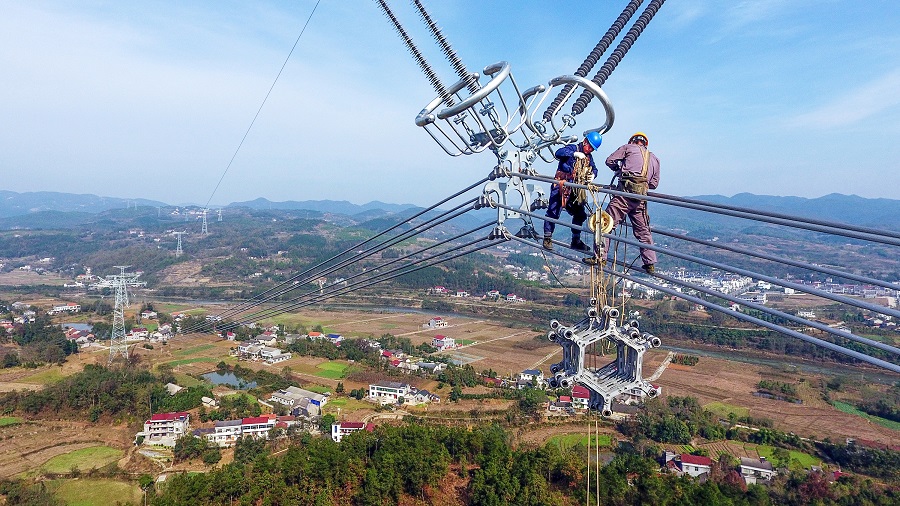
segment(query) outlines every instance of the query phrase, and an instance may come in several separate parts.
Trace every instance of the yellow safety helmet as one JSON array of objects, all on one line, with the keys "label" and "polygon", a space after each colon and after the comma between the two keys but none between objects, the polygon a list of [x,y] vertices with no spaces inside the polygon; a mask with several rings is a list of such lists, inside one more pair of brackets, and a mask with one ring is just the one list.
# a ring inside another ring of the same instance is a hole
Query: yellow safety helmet
[{"label": "yellow safety helmet", "polygon": [[637,132],[631,136],[629,140],[629,143],[635,142],[636,138],[643,138],[645,144],[649,144],[649,140],[647,135],[645,133],[641,132]]}]

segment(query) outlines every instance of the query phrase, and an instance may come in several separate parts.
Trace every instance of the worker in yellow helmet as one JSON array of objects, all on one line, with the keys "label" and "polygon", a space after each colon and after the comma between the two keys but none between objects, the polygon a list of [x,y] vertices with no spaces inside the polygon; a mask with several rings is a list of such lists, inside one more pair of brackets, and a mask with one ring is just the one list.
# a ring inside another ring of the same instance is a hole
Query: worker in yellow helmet
[{"label": "worker in yellow helmet", "polygon": [[[606,160],[606,166],[617,172],[618,182],[617,190],[641,196],[647,195],[648,190],[656,189],[659,183],[660,165],[658,158],[648,149],[648,136],[642,132],[637,132],[631,136],[628,143],[615,150]],[[652,245],[653,241],[646,201],[637,197],[629,197],[614,195],[605,211],[611,216],[615,228],[628,216],[631,222],[633,235],[642,243]],[[657,260],[656,253],[650,249],[639,248],[644,270],[649,273],[654,273]],[[586,264],[595,264],[599,261],[596,257],[584,258]],[[604,252],[609,251],[609,238],[604,238]]]}]

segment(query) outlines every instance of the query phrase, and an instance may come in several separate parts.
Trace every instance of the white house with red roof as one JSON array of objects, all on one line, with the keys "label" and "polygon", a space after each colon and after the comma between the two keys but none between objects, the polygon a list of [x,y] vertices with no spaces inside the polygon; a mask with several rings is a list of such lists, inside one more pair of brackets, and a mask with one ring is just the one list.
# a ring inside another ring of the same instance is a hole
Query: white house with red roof
[{"label": "white house with red roof", "polygon": [[581,385],[575,385],[572,389],[572,404],[573,408],[578,409],[588,409],[590,396],[590,391],[585,387]]},{"label": "white house with red roof", "polygon": [[150,419],[145,421],[143,433],[138,433],[139,436],[143,435],[145,444],[168,446],[174,447],[176,440],[189,431],[190,421],[190,415],[186,412],[169,412],[167,413],[160,413],[152,415]]},{"label": "white house with red roof", "polygon": [[443,335],[436,335],[432,341],[432,346],[436,348],[440,351],[448,349],[455,348],[456,344],[454,339]]},{"label": "white house with red roof", "polygon": [[442,294],[446,294],[448,293],[448,289],[443,286],[436,286],[432,288],[432,292],[435,293]]},{"label": "white house with red roof", "polygon": [[243,418],[240,425],[242,437],[268,438],[268,432],[276,426],[276,415],[271,415],[269,416],[264,416]]},{"label": "white house with red roof", "polygon": [[709,473],[711,469],[712,461],[709,457],[686,454],[682,454],[680,457],[679,467],[682,472],[693,477],[697,477],[705,473]]},{"label": "white house with red roof", "polygon": [[374,430],[374,426],[370,423],[356,422],[340,422],[332,424],[331,429],[331,437],[336,442],[341,442],[342,438],[349,434],[362,430],[366,430],[367,432],[371,432]]}]

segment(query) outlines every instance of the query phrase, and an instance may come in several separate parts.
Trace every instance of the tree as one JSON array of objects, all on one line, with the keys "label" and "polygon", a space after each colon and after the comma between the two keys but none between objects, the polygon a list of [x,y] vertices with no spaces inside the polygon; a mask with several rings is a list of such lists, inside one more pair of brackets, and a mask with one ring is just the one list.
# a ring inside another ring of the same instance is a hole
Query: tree
[{"label": "tree", "polygon": [[335,423],[336,419],[334,415],[330,414],[325,414],[320,418],[319,425],[319,429],[323,434],[327,434],[331,432],[331,426]]}]

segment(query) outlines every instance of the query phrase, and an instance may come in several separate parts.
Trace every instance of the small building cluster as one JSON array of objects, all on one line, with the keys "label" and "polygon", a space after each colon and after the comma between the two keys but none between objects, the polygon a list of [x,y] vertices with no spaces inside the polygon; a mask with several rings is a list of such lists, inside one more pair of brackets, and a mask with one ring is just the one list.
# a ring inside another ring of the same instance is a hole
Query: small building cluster
[{"label": "small building cluster", "polygon": [[291,352],[286,352],[272,346],[276,342],[273,335],[269,340],[259,339],[242,342],[237,349],[237,353],[239,357],[247,360],[263,361],[269,364],[273,364],[289,360],[292,356]]},{"label": "small building cluster", "polygon": [[[701,481],[708,479],[714,462],[709,457],[689,454],[677,454],[668,451],[663,454],[664,469],[679,476],[686,475],[690,476]],[[778,473],[772,464],[764,456],[757,459],[742,457],[739,464],[735,470],[747,485],[756,484],[768,484]]]},{"label": "small building cluster", "polygon": [[328,395],[316,393],[293,386],[290,386],[285,389],[273,392],[268,401],[280,404],[288,408],[293,416],[315,417],[320,415],[323,407],[328,401]]},{"label": "small building cluster", "polygon": [[221,447],[233,446],[239,438],[248,437],[259,439],[268,439],[272,430],[279,428],[286,429],[295,424],[297,420],[292,416],[277,416],[273,414],[267,414],[256,417],[250,417],[232,420],[216,421],[213,427],[207,428],[200,428],[193,431],[194,436],[205,438],[208,442]]},{"label": "small building cluster", "polygon": [[374,427],[371,423],[355,422],[350,422],[346,421],[332,424],[331,429],[331,438],[336,442],[341,442],[342,438],[349,434],[362,430],[369,432],[373,431]]},{"label": "small building cluster", "polygon": [[415,405],[433,403],[440,403],[440,397],[426,390],[420,390],[408,384],[390,381],[382,381],[369,385],[368,400],[384,405],[389,404],[401,405],[399,404]]}]

